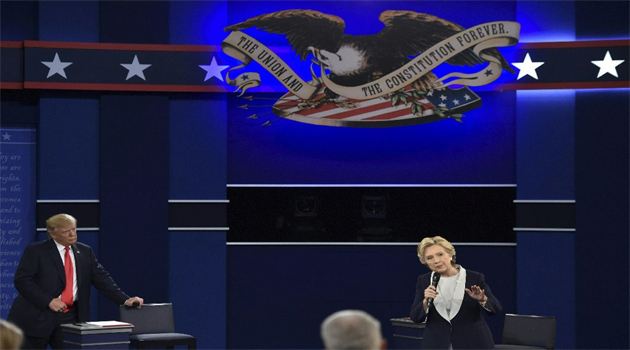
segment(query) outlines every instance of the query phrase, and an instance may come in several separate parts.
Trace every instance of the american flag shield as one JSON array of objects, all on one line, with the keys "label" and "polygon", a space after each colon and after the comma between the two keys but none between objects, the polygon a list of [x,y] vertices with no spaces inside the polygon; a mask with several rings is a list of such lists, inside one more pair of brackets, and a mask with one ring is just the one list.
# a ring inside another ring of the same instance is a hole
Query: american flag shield
[{"label": "american flag shield", "polygon": [[323,86],[312,100],[303,100],[291,93],[284,94],[273,106],[273,112],[283,118],[305,123],[330,126],[357,127],[377,128],[414,125],[434,122],[449,118],[456,118],[460,114],[478,107],[482,104],[480,97],[466,87],[457,90],[448,88],[432,91],[422,95],[412,94],[412,88],[408,87],[401,92],[386,98],[382,97],[368,100],[358,100],[350,99],[340,96],[334,100],[321,103],[315,101],[324,96],[325,85]]}]

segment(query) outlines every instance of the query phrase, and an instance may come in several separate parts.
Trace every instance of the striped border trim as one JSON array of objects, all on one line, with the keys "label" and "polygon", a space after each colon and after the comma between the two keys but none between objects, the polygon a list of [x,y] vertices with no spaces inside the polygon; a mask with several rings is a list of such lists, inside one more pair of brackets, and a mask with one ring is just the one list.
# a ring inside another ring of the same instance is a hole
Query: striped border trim
[{"label": "striped border trim", "polygon": [[219,45],[180,45],[158,44],[128,44],[106,43],[92,43],[70,42],[44,41],[25,40],[23,46],[26,48],[42,48],[65,49],[81,49],[104,50],[142,51],[169,51],[198,52],[220,52],[221,50]]},{"label": "striped border trim", "polygon": [[624,39],[617,40],[589,40],[579,41],[557,42],[546,42],[526,43],[522,43],[517,46],[517,49],[542,49],[565,48],[578,48],[601,47],[605,47],[626,46],[630,45],[630,40]]},{"label": "striped border trim", "polygon": [[[301,245],[308,246],[412,246],[416,247],[419,243],[407,242],[403,243],[397,242],[226,242],[226,245],[237,246],[297,246]],[[465,242],[456,243],[451,243],[455,246],[480,246],[503,247],[515,247],[517,243],[494,243],[490,242],[486,243],[470,242],[471,243]]]},{"label": "striped border trim", "polygon": [[[167,231],[228,231],[230,227],[169,227]],[[100,231],[100,227],[79,227],[76,231]],[[45,232],[47,228],[37,228],[37,232]]]},{"label": "striped border trim", "polygon": [[168,200],[168,203],[229,203],[230,201],[226,199],[222,199],[218,200]]},{"label": "striped border trim", "polygon": [[96,199],[88,200],[44,200],[41,199],[37,200],[37,203],[100,203],[100,200]]},{"label": "striped border trim", "polygon": [[528,232],[526,231],[535,232],[574,232],[577,230],[574,228],[532,228],[516,227],[512,229],[514,230],[512,231],[519,232]]},{"label": "striped border trim", "polygon": [[168,231],[229,231],[229,227],[170,227],[169,226]]},{"label": "striped border trim", "polygon": [[609,82],[560,82],[552,83],[554,82],[546,83],[511,83],[499,85],[497,88],[498,91],[507,90],[528,90],[551,89],[594,89],[617,88],[630,88],[630,82],[626,81],[611,81]]},{"label": "striped border trim", "polygon": [[261,187],[334,187],[517,187],[517,184],[227,184],[226,187],[231,188]]},{"label": "striped border trim", "polygon": [[24,43],[21,41],[0,41],[0,48],[17,48],[19,49],[24,47]]},{"label": "striped border trim", "polygon": [[[77,231],[100,231],[100,227],[77,227]],[[39,232],[46,232],[46,228],[37,228],[36,230]]]},{"label": "striped border trim", "polygon": [[530,203],[543,204],[547,203],[552,204],[561,203],[563,204],[568,203],[568,204],[572,203],[576,203],[576,201],[574,200],[514,200],[513,203],[517,203],[528,204]]},{"label": "striped border trim", "polygon": [[147,84],[115,84],[93,83],[80,83],[58,82],[23,82],[24,89],[49,89],[72,90],[85,90],[108,91],[144,91],[167,92],[231,92],[227,87],[215,85],[169,85]]},{"label": "striped border trim", "polygon": [[[98,199],[77,199],[69,200],[47,199],[39,199],[36,203],[98,203],[101,201]],[[168,200],[168,203],[229,203],[230,201],[226,199],[220,199],[216,200]]]},{"label": "striped border trim", "polygon": [[0,82],[0,89],[5,89],[20,90],[24,88],[24,84],[21,82]]}]

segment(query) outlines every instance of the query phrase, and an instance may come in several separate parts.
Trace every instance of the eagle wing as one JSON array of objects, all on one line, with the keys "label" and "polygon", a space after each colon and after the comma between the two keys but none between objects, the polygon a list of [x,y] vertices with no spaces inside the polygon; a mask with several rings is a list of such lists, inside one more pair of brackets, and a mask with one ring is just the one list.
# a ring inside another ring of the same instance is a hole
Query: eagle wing
[{"label": "eagle wing", "polygon": [[339,17],[311,10],[285,10],[266,14],[251,18],[243,22],[225,27],[224,30],[229,31],[241,30],[253,27],[257,27],[262,30],[272,33],[285,35],[295,52],[301,59],[305,59],[309,53],[308,47],[312,46],[320,49],[324,49],[335,52],[345,31],[345,22]]},{"label": "eagle wing", "polygon": [[[447,38],[466,29],[458,24],[429,14],[419,13],[411,11],[396,11],[390,10],[382,12],[379,18],[386,26],[379,34],[382,43],[386,43],[392,51],[405,57],[414,56],[428,49],[434,45]],[[470,49],[467,49],[447,61],[449,64],[458,65],[473,65],[485,62]],[[513,73],[514,72],[505,59],[496,48],[492,48],[484,51],[484,52],[496,57],[501,61],[503,68]]]}]

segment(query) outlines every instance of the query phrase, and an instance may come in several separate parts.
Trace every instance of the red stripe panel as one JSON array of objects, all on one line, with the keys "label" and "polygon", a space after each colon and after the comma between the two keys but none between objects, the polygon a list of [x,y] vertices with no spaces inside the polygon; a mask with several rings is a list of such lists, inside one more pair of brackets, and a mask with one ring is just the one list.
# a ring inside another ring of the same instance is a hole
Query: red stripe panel
[{"label": "red stripe panel", "polygon": [[65,42],[41,41],[29,41],[24,41],[24,47],[33,48],[44,48],[67,49],[82,49],[105,50],[139,51],[173,51],[196,52],[221,52],[220,46],[216,45],[171,45],[149,44],[124,44],[102,43],[87,43]]},{"label": "red stripe panel", "polygon": [[[318,99],[324,96],[324,94],[320,94],[316,95],[308,101],[313,101]],[[346,100],[338,101],[339,102],[345,102],[349,101],[355,103],[361,102],[361,100],[345,99]],[[284,101],[279,103],[278,104],[277,102],[276,107],[284,107],[285,103],[293,102],[291,101]],[[322,107],[331,105],[333,103],[327,103],[327,104],[320,106],[320,108]],[[289,94],[286,95],[281,98],[287,98]],[[294,100],[297,101],[301,101],[301,99],[297,99],[299,100]],[[320,111],[322,110],[317,109]],[[291,96],[293,96],[292,93]]]},{"label": "red stripe panel", "polygon": [[543,89],[585,89],[608,88],[630,88],[630,81],[614,81],[612,82],[574,82],[568,83],[564,82],[558,83],[542,83],[504,84],[499,86],[497,90],[520,90]]},{"label": "red stripe panel", "polygon": [[400,110],[382,115],[372,117],[364,119],[362,119],[366,121],[375,120],[386,120],[393,119],[399,117],[403,117],[403,116],[411,114],[411,113],[410,109],[402,109],[404,110]]},{"label": "red stripe panel", "polygon": [[523,49],[543,49],[566,48],[578,48],[601,47],[611,47],[626,46],[630,46],[630,40],[598,40],[596,41],[584,41],[562,42],[554,42],[532,43],[525,43],[521,44],[516,48]]},{"label": "red stripe panel", "polygon": [[[296,113],[303,116],[309,116],[318,113],[333,110],[335,109],[344,110],[344,112],[340,112],[330,116],[322,117],[322,119],[343,119],[366,113],[372,112],[386,108],[391,107],[391,101],[385,101],[378,104],[355,109],[343,109],[336,106],[332,103],[327,104],[315,109],[305,109]],[[378,119],[388,119],[406,115],[410,113],[410,109],[403,109],[401,114],[397,112],[388,113],[386,116],[372,117]],[[283,106],[288,108],[296,106],[289,106],[286,102],[277,106]],[[430,108],[434,108],[429,102]]]},{"label": "red stripe panel", "polygon": [[0,48],[22,48],[23,46],[23,42],[21,41],[0,41]]},{"label": "red stripe panel", "polygon": [[[370,106],[362,108],[349,110],[332,115],[331,116],[323,117],[323,119],[343,119],[366,113],[375,111],[390,107],[391,107],[391,101],[387,101]],[[411,111],[405,108],[405,112],[408,114]]]},{"label": "red stripe panel", "polygon": [[[391,101],[387,100],[385,101],[374,105],[356,109],[348,110],[345,112],[338,113],[334,115],[322,118],[329,119],[343,119],[354,116],[382,109],[391,107]],[[395,116],[382,119],[388,119],[412,113],[410,107],[401,110],[405,112],[399,116],[397,112],[390,112],[396,115]],[[299,113],[302,115],[308,115],[317,112],[317,111],[307,114],[303,113]],[[364,120],[370,120],[374,118],[378,119],[381,117],[373,117]],[[431,104],[432,108],[434,106]]]},{"label": "red stripe panel", "polygon": [[23,89],[23,83],[19,82],[0,82],[0,89]]},{"label": "red stripe panel", "polygon": [[[288,101],[285,99],[288,99],[294,96],[296,96],[291,93],[288,93],[279,98],[277,103],[274,106],[274,108],[278,108],[278,109],[286,107],[293,107],[296,105],[288,105],[298,102],[302,101],[302,100],[298,98],[298,99]],[[311,99],[317,99],[323,96],[325,94],[321,93],[316,95]]]},{"label": "red stripe panel", "polygon": [[[305,109],[300,111],[299,114],[302,115],[309,115],[317,113],[322,112],[328,111],[339,107],[332,103],[328,103],[317,108]],[[295,105],[291,106],[288,107],[295,107]]]},{"label": "red stripe panel", "polygon": [[102,84],[80,83],[63,83],[41,82],[24,82],[24,88],[29,89],[49,89],[72,90],[93,90],[116,91],[145,91],[168,92],[231,92],[221,86],[178,85],[154,85],[132,84]]}]

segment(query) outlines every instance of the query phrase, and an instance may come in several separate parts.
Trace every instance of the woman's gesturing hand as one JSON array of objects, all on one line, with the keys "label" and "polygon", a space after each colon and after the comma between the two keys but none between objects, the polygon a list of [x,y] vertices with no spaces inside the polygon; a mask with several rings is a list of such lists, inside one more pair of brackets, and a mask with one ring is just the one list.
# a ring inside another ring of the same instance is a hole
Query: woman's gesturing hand
[{"label": "woman's gesturing hand", "polygon": [[486,296],[485,295],[485,291],[480,288],[480,287],[476,285],[472,285],[470,289],[468,288],[465,289],[469,296],[478,301],[482,301],[485,300]]}]

